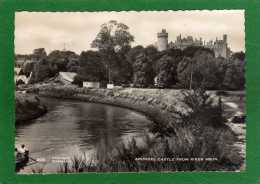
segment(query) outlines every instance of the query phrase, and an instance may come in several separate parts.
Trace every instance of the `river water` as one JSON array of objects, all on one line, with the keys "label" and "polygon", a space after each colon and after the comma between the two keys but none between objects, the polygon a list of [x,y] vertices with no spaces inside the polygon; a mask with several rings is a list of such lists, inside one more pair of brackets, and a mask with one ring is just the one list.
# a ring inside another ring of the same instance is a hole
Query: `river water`
[{"label": "river water", "polygon": [[148,124],[152,122],[145,116],[137,112],[127,109],[108,105],[82,102],[69,100],[64,100],[48,98],[41,98],[42,102],[48,107],[48,113],[38,118],[23,124],[16,125],[16,147],[19,147],[22,143],[26,145],[30,151],[30,155],[31,157],[40,161],[36,164],[26,167],[19,172],[23,173],[32,172],[32,169],[43,167],[45,172],[55,172],[60,164],[58,160],[72,157],[84,153],[87,158],[91,159],[94,155],[111,152],[114,148],[116,146],[120,144],[126,144],[134,138],[137,140],[137,144],[142,144],[144,137],[148,132]]}]

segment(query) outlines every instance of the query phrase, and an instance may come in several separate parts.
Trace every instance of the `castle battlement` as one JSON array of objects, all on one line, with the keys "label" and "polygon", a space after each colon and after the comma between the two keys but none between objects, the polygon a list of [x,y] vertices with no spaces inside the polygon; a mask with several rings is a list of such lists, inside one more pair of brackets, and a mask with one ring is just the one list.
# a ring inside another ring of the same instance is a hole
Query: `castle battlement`
[{"label": "castle battlement", "polygon": [[162,29],[162,32],[157,33],[157,37],[167,37],[168,39],[168,32],[167,34],[166,29]]},{"label": "castle battlement", "polygon": [[162,29],[162,31],[158,33],[157,34],[157,47],[160,52],[169,48],[175,48],[183,50],[184,49],[190,46],[202,46],[213,50],[215,54],[215,57],[222,57],[227,58],[231,55],[231,51],[228,45],[227,38],[228,40],[227,34],[224,34],[222,38],[223,39],[218,39],[217,37],[215,41],[211,40],[207,41],[207,42],[200,37],[199,39],[195,38],[194,38],[191,36],[182,37],[182,35],[181,34],[177,36],[175,41],[173,42],[168,43],[168,34],[166,30],[167,29]]}]

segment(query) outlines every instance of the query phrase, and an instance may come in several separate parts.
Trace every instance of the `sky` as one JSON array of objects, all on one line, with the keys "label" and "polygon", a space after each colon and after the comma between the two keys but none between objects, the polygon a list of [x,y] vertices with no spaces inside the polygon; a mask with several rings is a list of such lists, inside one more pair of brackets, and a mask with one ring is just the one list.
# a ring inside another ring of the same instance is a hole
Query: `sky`
[{"label": "sky", "polygon": [[129,26],[129,32],[136,38],[131,46],[140,45],[146,46],[157,42],[157,33],[166,28],[169,35],[168,41],[175,41],[178,35],[187,36],[191,35],[195,38],[202,37],[205,41],[215,40],[217,36],[220,40],[223,34],[228,34],[228,44],[232,51],[245,51],[244,10],[217,10],[211,11],[205,10],[201,11],[197,10],[192,11],[145,11],[137,12],[133,11],[113,12],[16,12],[15,17],[15,54],[31,54],[35,48],[45,48],[48,53],[53,50],[62,50],[65,44],[66,50],[70,50],[79,54],[84,50],[92,49],[90,45],[95,38],[100,29],[101,25],[111,20],[115,20],[123,23]]}]

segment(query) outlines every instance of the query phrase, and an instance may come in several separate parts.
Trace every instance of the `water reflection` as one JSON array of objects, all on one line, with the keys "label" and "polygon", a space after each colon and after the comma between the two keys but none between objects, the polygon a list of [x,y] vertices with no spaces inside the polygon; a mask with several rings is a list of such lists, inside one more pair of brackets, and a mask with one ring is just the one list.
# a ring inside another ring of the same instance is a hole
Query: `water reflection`
[{"label": "water reflection", "polygon": [[[117,145],[121,143],[130,141],[133,137],[141,139],[144,137],[147,132],[147,125],[151,122],[144,116],[136,112],[127,109],[100,104],[78,102],[67,100],[62,100],[44,98],[43,101],[48,107],[49,111],[46,115],[22,125],[21,124],[16,126],[16,145],[25,144],[29,147],[32,157],[37,158],[45,158],[47,161],[54,157],[70,157],[79,153],[85,152],[88,155],[90,155],[98,150],[101,154],[109,152]],[[46,169],[53,172],[57,165],[53,163],[47,163]]]}]

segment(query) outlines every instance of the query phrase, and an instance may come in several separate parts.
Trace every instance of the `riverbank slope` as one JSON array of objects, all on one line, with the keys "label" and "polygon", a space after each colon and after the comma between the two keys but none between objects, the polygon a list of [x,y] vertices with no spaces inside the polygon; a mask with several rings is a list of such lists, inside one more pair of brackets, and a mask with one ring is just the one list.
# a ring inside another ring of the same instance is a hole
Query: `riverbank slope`
[{"label": "riverbank slope", "polygon": [[40,100],[36,95],[26,94],[20,92],[16,92],[15,94],[16,118],[16,123],[18,123],[30,120],[38,117],[42,115],[47,112],[47,108],[42,104]]}]

